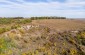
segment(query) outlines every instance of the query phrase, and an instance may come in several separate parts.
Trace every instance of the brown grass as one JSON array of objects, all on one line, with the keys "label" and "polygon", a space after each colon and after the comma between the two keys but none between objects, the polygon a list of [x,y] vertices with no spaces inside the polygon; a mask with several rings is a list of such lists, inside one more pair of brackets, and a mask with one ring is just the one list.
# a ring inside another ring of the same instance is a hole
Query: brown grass
[{"label": "brown grass", "polygon": [[31,23],[37,25],[41,25],[49,27],[52,29],[56,29],[57,31],[64,30],[76,30],[85,29],[85,21],[80,20],[76,20],[64,19],[51,19],[47,20],[49,19],[46,19],[42,20],[35,20]]}]

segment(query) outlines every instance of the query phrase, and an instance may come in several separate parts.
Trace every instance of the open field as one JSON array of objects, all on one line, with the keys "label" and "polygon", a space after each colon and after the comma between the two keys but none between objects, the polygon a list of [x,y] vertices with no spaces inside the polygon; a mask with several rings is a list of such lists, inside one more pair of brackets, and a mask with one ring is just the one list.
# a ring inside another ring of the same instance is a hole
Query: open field
[{"label": "open field", "polygon": [[84,19],[82,22],[82,20],[64,19],[41,19],[37,20],[25,19],[1,19],[0,22],[0,55],[85,55],[85,23]]},{"label": "open field", "polygon": [[58,30],[59,31],[63,31],[63,30],[65,31],[68,30],[66,31],[71,30],[76,30],[85,29],[85,20],[80,20],[74,19],[76,20],[64,19],[52,19],[46,20],[48,19],[44,20],[34,20],[32,23],[34,24],[47,26],[47,27]]}]

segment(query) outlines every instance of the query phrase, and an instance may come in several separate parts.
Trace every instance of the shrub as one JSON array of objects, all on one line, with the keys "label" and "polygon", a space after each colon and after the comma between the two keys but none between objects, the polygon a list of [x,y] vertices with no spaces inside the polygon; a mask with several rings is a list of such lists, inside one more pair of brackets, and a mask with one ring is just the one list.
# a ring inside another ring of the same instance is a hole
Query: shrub
[{"label": "shrub", "polygon": [[22,29],[18,29],[20,33],[25,34],[26,33],[24,29],[20,28]]},{"label": "shrub", "polygon": [[36,49],[34,53],[37,54],[40,52],[37,50]]},{"label": "shrub", "polygon": [[81,41],[82,45],[84,45],[85,47],[85,39],[82,39]]},{"label": "shrub", "polygon": [[5,32],[5,28],[0,28],[0,34],[4,32]]},{"label": "shrub", "polygon": [[15,22],[18,24],[24,24],[32,22],[32,20],[28,19],[21,19]]},{"label": "shrub", "polygon": [[[14,43],[12,41],[8,41],[8,39],[7,39],[3,37],[1,38],[0,39],[0,54],[5,53],[3,52],[9,50],[9,52],[11,52],[10,48],[13,47],[14,47]],[[6,54],[7,54],[7,53],[6,52]]]},{"label": "shrub", "polygon": [[79,44],[85,45],[85,40],[84,35],[85,37],[85,32],[81,32],[81,33],[77,35],[77,39]]},{"label": "shrub", "polygon": [[43,29],[47,32],[50,32],[50,29],[47,27]]},{"label": "shrub", "polygon": [[5,27],[5,31],[10,31],[11,29],[11,27]]},{"label": "shrub", "polygon": [[70,49],[70,54],[73,55],[77,54],[77,50],[73,48]]},{"label": "shrub", "polygon": [[10,24],[12,20],[12,19],[0,18],[0,24]]},{"label": "shrub", "polygon": [[10,27],[12,28],[10,29],[16,29],[21,26],[19,25],[14,25]]}]

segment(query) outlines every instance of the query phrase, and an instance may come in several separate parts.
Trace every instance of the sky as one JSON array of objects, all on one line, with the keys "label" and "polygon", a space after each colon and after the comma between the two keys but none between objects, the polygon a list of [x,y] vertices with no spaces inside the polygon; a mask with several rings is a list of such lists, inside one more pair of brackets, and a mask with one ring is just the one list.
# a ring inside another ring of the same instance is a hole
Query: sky
[{"label": "sky", "polygon": [[0,17],[25,17],[40,16],[58,16],[70,18],[85,18],[85,0],[0,0]]}]

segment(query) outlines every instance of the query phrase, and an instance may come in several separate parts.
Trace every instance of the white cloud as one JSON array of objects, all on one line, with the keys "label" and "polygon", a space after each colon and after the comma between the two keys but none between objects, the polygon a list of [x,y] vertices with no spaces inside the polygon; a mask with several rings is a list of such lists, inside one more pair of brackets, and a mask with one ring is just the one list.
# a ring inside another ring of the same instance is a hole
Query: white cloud
[{"label": "white cloud", "polygon": [[68,2],[80,2],[85,1],[85,0],[65,0]]},{"label": "white cloud", "polygon": [[5,0],[0,0],[0,2],[10,3],[7,5],[0,5],[0,16],[22,16],[26,17],[31,16],[59,16],[74,17],[85,17],[84,13],[85,15],[85,10],[84,5],[85,7],[85,1],[83,0],[66,0],[66,2],[62,3],[55,1],[57,2],[52,2],[54,1],[50,0],[50,2],[46,3],[47,2],[41,2],[37,3],[27,2],[23,0],[17,0],[18,2],[22,2],[22,4],[17,4],[19,3],[12,2]]}]

